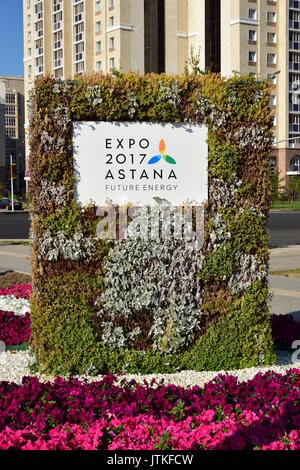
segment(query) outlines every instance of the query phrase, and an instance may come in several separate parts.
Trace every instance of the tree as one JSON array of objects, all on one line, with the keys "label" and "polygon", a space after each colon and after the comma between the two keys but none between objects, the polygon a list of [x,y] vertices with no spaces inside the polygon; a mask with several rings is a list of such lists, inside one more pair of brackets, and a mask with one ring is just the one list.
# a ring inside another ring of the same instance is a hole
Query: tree
[{"label": "tree", "polygon": [[300,195],[300,177],[298,176],[291,176],[289,179],[289,180],[284,189],[285,189],[287,196],[288,202],[291,202],[297,199]]}]

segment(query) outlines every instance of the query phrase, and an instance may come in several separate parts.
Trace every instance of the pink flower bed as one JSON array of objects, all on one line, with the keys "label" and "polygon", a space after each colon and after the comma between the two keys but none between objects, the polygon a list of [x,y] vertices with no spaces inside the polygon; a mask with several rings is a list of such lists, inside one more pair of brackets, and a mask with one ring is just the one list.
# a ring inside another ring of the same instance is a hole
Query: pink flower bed
[{"label": "pink flower bed", "polygon": [[89,384],[73,379],[67,381],[57,378],[53,384],[40,382],[35,378],[25,378],[22,385],[4,382],[0,383],[0,449],[84,449],[88,450],[101,449],[117,450],[126,449],[141,450],[145,449],[204,450],[279,449],[300,450],[300,371],[294,368],[284,375],[275,373],[258,374],[251,380],[239,384],[234,376],[219,376],[204,386],[184,389],[174,385],[137,384],[133,381],[117,386],[113,376],[106,376],[102,381]]},{"label": "pink flower bed", "polygon": [[32,288],[31,284],[21,284],[19,285],[15,285],[9,288],[0,289],[0,296],[13,296],[17,298],[22,298],[29,299],[30,296],[32,292]]},{"label": "pink flower bed", "polygon": [[[24,316],[15,315],[14,312],[9,312],[0,310],[0,341],[4,342],[6,346],[17,346],[29,341],[30,337],[30,313],[28,313]],[[32,292],[32,288],[31,284],[23,284],[21,285],[15,285],[9,288],[0,289],[0,296],[9,296],[14,297],[17,299],[27,299],[28,301]]]},{"label": "pink flower bed", "polygon": [[25,342],[28,342],[30,338],[30,314],[28,313],[24,316],[17,316],[12,312],[2,312],[0,309],[0,341],[4,342],[6,346],[14,346],[21,345]]}]

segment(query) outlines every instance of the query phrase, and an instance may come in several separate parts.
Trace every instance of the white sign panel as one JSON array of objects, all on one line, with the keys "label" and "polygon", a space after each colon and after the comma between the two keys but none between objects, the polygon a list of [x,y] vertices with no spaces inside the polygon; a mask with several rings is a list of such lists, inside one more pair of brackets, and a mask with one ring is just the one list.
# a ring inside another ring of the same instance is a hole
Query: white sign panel
[{"label": "white sign panel", "polygon": [[208,197],[208,180],[207,165],[208,147],[206,142],[207,136],[207,130],[206,126],[183,124],[157,124],[141,122],[75,122],[74,127],[74,162],[76,181],[75,193],[77,202],[84,205],[92,201],[99,206],[105,203],[109,199],[115,204],[138,203],[149,205],[154,204],[154,198],[166,199],[173,205],[180,205],[184,203],[202,204]]}]

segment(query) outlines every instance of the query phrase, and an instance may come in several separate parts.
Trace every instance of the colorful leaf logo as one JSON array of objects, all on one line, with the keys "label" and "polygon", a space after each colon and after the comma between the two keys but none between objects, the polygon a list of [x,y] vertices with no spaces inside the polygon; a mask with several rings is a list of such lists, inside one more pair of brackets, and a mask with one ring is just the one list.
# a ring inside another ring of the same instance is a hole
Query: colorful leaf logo
[{"label": "colorful leaf logo", "polygon": [[160,154],[152,157],[150,159],[148,162],[149,165],[155,164],[161,160],[162,157],[167,163],[174,165],[175,163],[176,165],[176,160],[172,157],[168,155],[165,154],[166,149],[166,145],[164,139],[161,139],[160,143],[159,144],[159,150]]}]

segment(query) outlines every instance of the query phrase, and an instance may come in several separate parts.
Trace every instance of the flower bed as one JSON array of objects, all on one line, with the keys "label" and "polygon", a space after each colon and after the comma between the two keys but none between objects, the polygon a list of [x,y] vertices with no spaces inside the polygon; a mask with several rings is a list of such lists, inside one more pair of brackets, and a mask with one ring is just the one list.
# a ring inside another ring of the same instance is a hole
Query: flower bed
[{"label": "flower bed", "polygon": [[234,376],[219,376],[204,386],[184,389],[176,386],[151,383],[139,385],[133,381],[116,386],[114,376],[105,376],[102,381],[88,384],[74,379],[67,381],[57,378],[54,383],[41,383],[35,378],[25,378],[22,385],[5,382],[0,382],[0,449],[107,449],[111,450],[132,449],[137,450],[150,449],[204,450],[221,449],[225,450],[258,449],[300,449],[299,429],[300,425],[300,370],[292,369],[284,375],[272,373],[258,374],[249,382],[238,383]]},{"label": "flower bed", "polygon": [[32,292],[32,288],[31,284],[16,284],[9,288],[0,289],[0,297],[5,296],[12,296],[18,299],[23,298],[29,300],[29,298]]},{"label": "flower bed", "polygon": [[14,346],[21,345],[25,342],[28,342],[30,338],[30,314],[26,312],[25,316],[20,316],[16,315],[12,312],[4,312],[0,311],[0,341],[4,342],[6,346]]},{"label": "flower bed", "polygon": [[30,337],[30,313],[29,298],[32,292],[32,288],[30,284],[24,284],[22,285],[15,285],[10,288],[0,289],[0,341],[4,342],[6,346],[17,346],[29,341]]},{"label": "flower bed", "polygon": [[[113,376],[105,376],[101,382],[86,383],[73,378],[67,381],[57,377],[54,383],[41,383],[36,377],[24,378],[22,385],[8,382],[0,382],[0,449],[37,449],[83,449],[87,450],[98,449],[120,450],[129,449],[139,450],[172,449],[176,450],[249,449],[300,449],[300,370],[292,369],[284,375],[270,371],[264,374],[260,373],[247,382],[238,383],[236,377],[227,375],[217,377],[202,388],[198,387],[184,388],[178,386],[158,384],[154,381],[140,385],[133,381],[117,385]],[[8,310],[0,313],[0,339],[7,345],[20,345],[30,339],[30,311],[24,313],[31,291],[31,285],[22,285],[0,290],[0,300],[5,301]],[[299,326],[288,317],[276,317],[273,321],[274,337],[278,345],[291,341],[294,337],[291,328],[297,335]],[[9,312],[10,306],[20,307],[19,311]]]}]

